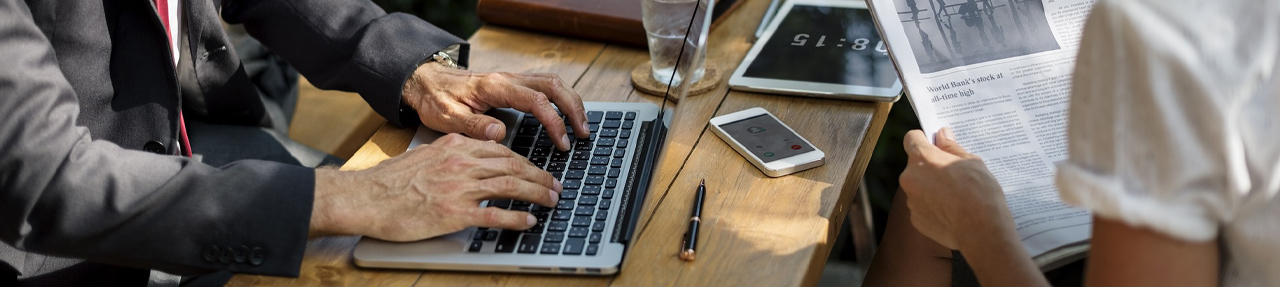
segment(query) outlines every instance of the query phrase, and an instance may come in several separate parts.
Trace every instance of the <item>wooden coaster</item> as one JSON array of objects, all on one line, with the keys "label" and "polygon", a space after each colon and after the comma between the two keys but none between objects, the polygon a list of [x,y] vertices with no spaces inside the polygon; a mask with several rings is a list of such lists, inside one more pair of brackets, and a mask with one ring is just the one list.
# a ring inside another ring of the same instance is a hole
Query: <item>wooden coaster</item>
[{"label": "wooden coaster", "polygon": [[[631,78],[634,87],[644,93],[656,96],[663,95],[667,92],[667,85],[654,79],[650,62],[646,62],[635,67],[631,72]],[[693,85],[687,96],[694,96],[710,92],[720,85],[721,75],[718,65],[707,61],[703,77]],[[674,102],[678,102],[680,100],[670,95],[668,99]]]}]

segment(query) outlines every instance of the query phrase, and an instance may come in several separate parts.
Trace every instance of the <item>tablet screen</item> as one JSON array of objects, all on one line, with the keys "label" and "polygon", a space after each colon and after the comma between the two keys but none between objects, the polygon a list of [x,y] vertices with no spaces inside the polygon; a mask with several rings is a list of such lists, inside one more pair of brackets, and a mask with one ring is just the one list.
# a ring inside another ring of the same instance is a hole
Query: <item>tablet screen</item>
[{"label": "tablet screen", "polygon": [[744,77],[888,88],[892,87],[898,76],[874,24],[872,16],[867,9],[802,5],[794,5],[743,74]]}]

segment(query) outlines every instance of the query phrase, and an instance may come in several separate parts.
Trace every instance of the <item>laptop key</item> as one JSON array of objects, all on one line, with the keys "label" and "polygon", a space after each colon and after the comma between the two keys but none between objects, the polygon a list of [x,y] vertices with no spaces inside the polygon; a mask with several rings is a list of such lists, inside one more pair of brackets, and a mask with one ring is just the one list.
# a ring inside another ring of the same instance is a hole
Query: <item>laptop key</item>
[{"label": "laptop key", "polygon": [[598,133],[600,137],[605,138],[611,138],[619,136],[619,131],[616,129],[604,129]]},{"label": "laptop key", "polygon": [[500,234],[497,242],[495,246],[495,252],[504,253],[511,253],[516,249],[516,245],[519,238],[522,233],[517,231],[507,230],[503,230]]},{"label": "laptop key", "polygon": [[537,136],[539,130],[537,127],[529,126],[522,126],[518,129],[517,134],[517,136],[528,136],[530,137]]},{"label": "laptop key", "polygon": [[587,237],[589,233],[587,228],[585,227],[573,227],[571,228],[570,228],[567,234],[569,238],[583,238]]},{"label": "laptop key", "polygon": [[560,244],[556,243],[544,243],[540,251],[541,254],[558,254],[560,250]]},{"label": "laptop key", "polygon": [[517,250],[518,253],[535,253],[538,249],[539,245],[541,242],[540,234],[525,234],[521,240]]},{"label": "laptop key", "polygon": [[600,111],[591,111],[587,112],[588,123],[599,123],[602,119],[604,115],[604,113]]},{"label": "laptop key", "polygon": [[575,180],[571,179],[572,180],[566,180],[562,181],[562,188],[565,189],[573,189],[575,190],[580,188],[582,184],[583,183],[579,180]]},{"label": "laptop key", "polygon": [[604,186],[606,188],[615,188],[617,185],[617,179],[612,179],[612,178],[606,180]]},{"label": "laptop key", "polygon": [[602,210],[608,210],[611,206],[611,200],[606,200],[608,199],[604,200],[601,200],[599,203],[598,208]]},{"label": "laptop key", "polygon": [[473,240],[483,240],[484,236],[485,235],[487,231],[485,230],[476,230],[473,236]]},{"label": "laptop key", "polygon": [[577,255],[581,254],[584,248],[585,243],[583,239],[579,238],[572,238],[567,240],[566,240],[563,246],[563,254],[570,255]]},{"label": "laptop key", "polygon": [[610,158],[606,157],[595,157],[590,160],[590,164],[593,165],[608,165],[610,161]]},{"label": "laptop key", "polygon": [[591,206],[596,205],[596,204],[598,200],[596,196],[592,196],[588,195],[589,196],[584,196],[578,200],[578,204],[580,205],[584,205]]},{"label": "laptop key", "polygon": [[624,116],[624,119],[627,120],[633,120],[636,118],[637,114],[636,112],[626,112]]},{"label": "laptop key", "polygon": [[629,140],[623,139],[625,140],[618,141],[616,145],[615,144],[615,148],[623,149],[627,148],[629,144]]},{"label": "laptop key", "polygon": [[490,200],[489,202],[489,206],[494,207],[503,208],[501,209],[506,209],[510,208],[511,202],[513,200],[507,199],[499,199],[495,200]]},{"label": "laptop key", "polygon": [[600,175],[590,175],[585,178],[584,181],[585,184],[590,186],[591,185],[599,185],[604,184],[605,180],[605,177]]},{"label": "laptop key", "polygon": [[606,190],[600,194],[601,198],[608,199],[609,199],[613,198],[615,191],[611,189],[607,190]]},{"label": "laptop key", "polygon": [[599,249],[598,245],[596,244],[591,244],[586,248],[585,253],[585,254],[589,256],[593,256],[597,254]]},{"label": "laptop key", "polygon": [[615,129],[621,127],[622,123],[620,120],[606,120],[599,125],[603,128],[610,129]]},{"label": "laptop key", "polygon": [[565,221],[554,221],[549,224],[548,225],[548,231],[551,231],[562,232],[568,229],[569,223]]},{"label": "laptop key", "polygon": [[593,144],[590,142],[578,142],[578,143],[574,148],[575,151],[589,151],[593,149]]},{"label": "laptop key", "polygon": [[530,156],[529,160],[535,167],[542,168],[545,166],[548,161],[549,160],[545,157],[534,157]]},{"label": "laptop key", "polygon": [[607,167],[603,166],[592,166],[588,168],[587,174],[594,175],[605,175],[608,169]]},{"label": "laptop key", "polygon": [[544,242],[557,243],[563,242],[564,237],[564,233],[562,232],[548,232],[548,233],[544,235]]},{"label": "laptop key", "polygon": [[550,148],[554,146],[554,142],[549,138],[545,137],[539,137],[535,142],[534,147],[543,147]]},{"label": "laptop key", "polygon": [[629,130],[633,128],[634,124],[634,121],[629,120],[624,122],[623,123],[621,127],[621,128],[625,130]]},{"label": "laptop key", "polygon": [[585,171],[581,170],[571,170],[567,172],[566,171],[564,179],[568,180],[571,179],[583,179],[586,175]]},{"label": "laptop key", "polygon": [[608,171],[607,176],[607,177],[612,178],[618,178],[620,175],[620,169],[616,168]]},{"label": "laptop key", "polygon": [[623,158],[616,158],[615,160],[614,158],[610,165],[611,168],[621,168],[623,165]]},{"label": "laptop key", "polygon": [[590,216],[594,214],[594,210],[592,207],[588,206],[579,206],[575,209],[574,214],[576,216]]},{"label": "laptop key", "polygon": [[512,202],[512,206],[518,206],[527,207],[531,205],[529,202],[527,202],[519,200],[513,200]]},{"label": "laptop key", "polygon": [[532,147],[535,141],[535,137],[531,136],[518,136],[513,139],[512,146],[522,148],[528,147]]},{"label": "laptop key", "polygon": [[536,147],[532,149],[532,151],[529,157],[549,157],[553,148],[549,147]]},{"label": "laptop key", "polygon": [[600,129],[600,125],[598,124],[589,124],[590,131],[594,133],[594,132],[598,132]]},{"label": "laptop key", "polygon": [[576,198],[578,195],[578,191],[574,190],[563,190],[560,194],[559,198],[562,199],[567,199],[571,200]]},{"label": "laptop key", "polygon": [[583,190],[581,191],[582,195],[599,195],[601,190],[602,189],[598,186],[587,186],[581,189]]},{"label": "laptop key", "polygon": [[605,113],[605,115],[604,119],[607,120],[619,120],[623,118],[624,114],[623,112],[617,111],[609,111]]},{"label": "laptop key", "polygon": [[537,127],[541,125],[541,124],[536,118],[532,117],[526,117],[521,121],[521,126],[528,126]]},{"label": "laptop key", "polygon": [[596,222],[591,226],[591,230],[595,232],[603,232],[605,228],[606,223],[602,221],[600,222]]},{"label": "laptop key", "polygon": [[557,221],[567,221],[571,219],[573,215],[572,211],[566,210],[556,210],[553,214],[551,218],[552,220]]},{"label": "laptop key", "polygon": [[609,156],[613,151],[614,150],[610,147],[599,147],[594,149],[593,154],[595,156]]},{"label": "laptop key", "polygon": [[532,214],[536,217],[536,222],[541,223],[546,223],[550,216],[550,212],[533,212]]},{"label": "laptop key", "polygon": [[479,252],[483,246],[483,242],[481,241],[475,241],[471,242],[468,248],[468,252]]},{"label": "laptop key", "polygon": [[560,172],[564,171],[567,167],[567,163],[563,162],[551,162],[547,165],[546,170],[549,172]]},{"label": "laptop key", "polygon": [[599,243],[602,239],[602,233],[592,233],[588,238],[588,242],[591,243]]},{"label": "laptop key", "polygon": [[488,230],[487,232],[486,230],[483,241],[494,241],[498,239],[499,235],[499,231],[497,230]]},{"label": "laptop key", "polygon": [[531,152],[531,148],[523,147],[514,147],[510,149],[515,153],[521,156],[525,157],[529,157],[529,153]]},{"label": "laptop key", "polygon": [[595,217],[595,220],[598,221],[603,221],[607,220],[608,213],[606,212],[598,212]]},{"label": "laptop key", "polygon": [[626,153],[626,150],[624,149],[615,149],[613,153],[613,157],[616,158],[621,158],[625,157]]},{"label": "laptop key", "polygon": [[561,199],[563,200],[559,200],[556,206],[556,209],[561,210],[573,210],[575,202],[571,199]]},{"label": "laptop key", "polygon": [[575,160],[581,160],[585,161],[590,159],[591,157],[591,152],[587,151],[575,151],[573,156],[572,159]]},{"label": "laptop key", "polygon": [[542,233],[544,230],[546,225],[543,223],[537,223],[532,227],[523,231],[525,233]]},{"label": "laptop key", "polygon": [[616,140],[612,138],[608,138],[604,139],[600,139],[600,140],[595,142],[596,146],[607,147],[612,146],[614,145]]},{"label": "laptop key", "polygon": [[569,163],[569,169],[580,170],[587,169],[588,165],[588,161],[586,160],[574,160]]},{"label": "laptop key", "polygon": [[628,139],[630,136],[632,131],[626,130],[623,131],[619,132],[618,137],[624,139]]},{"label": "laptop key", "polygon": [[571,226],[578,227],[586,227],[591,225],[591,218],[589,217],[584,217],[578,216],[580,217],[575,217],[571,222]]}]

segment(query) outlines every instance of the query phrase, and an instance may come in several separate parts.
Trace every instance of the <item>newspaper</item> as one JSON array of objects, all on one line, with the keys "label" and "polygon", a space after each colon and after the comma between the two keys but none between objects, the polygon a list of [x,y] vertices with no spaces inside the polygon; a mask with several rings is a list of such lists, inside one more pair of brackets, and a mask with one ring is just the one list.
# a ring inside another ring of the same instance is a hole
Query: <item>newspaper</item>
[{"label": "newspaper", "polygon": [[[951,127],[959,143],[972,153],[982,157],[1003,189],[1024,246],[1033,257],[1053,253],[1061,260],[1061,249],[1088,244],[1092,217],[1087,211],[1066,205],[1060,198],[1054,182],[1055,163],[1066,159],[1066,116],[1071,79],[1081,31],[1094,0],[867,0],[902,78],[907,95],[930,139],[941,127]],[[1086,247],[1068,253],[1084,253]]]}]

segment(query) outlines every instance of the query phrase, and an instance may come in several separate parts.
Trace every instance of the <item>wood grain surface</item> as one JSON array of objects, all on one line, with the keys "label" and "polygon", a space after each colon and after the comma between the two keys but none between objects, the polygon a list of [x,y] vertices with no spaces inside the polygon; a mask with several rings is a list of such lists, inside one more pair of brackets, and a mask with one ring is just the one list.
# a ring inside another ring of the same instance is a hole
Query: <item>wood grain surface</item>
[{"label": "wood grain surface", "polygon": [[[618,276],[592,277],[426,271],[402,271],[354,267],[350,256],[357,237],[320,238],[309,242],[299,279],[238,274],[230,286],[715,286],[811,286],[816,284],[863,174],[891,104],[792,97],[729,91],[726,77],[720,87],[710,93],[688,97],[679,103],[666,152],[660,160],[635,237]],[[485,26],[472,39],[471,70],[485,71],[536,72],[556,73],[587,101],[622,101],[660,103],[659,97],[633,91],[629,81],[629,70],[649,58],[645,50]],[[759,106],[769,110],[828,155],[824,166],[780,178],[768,178],[706,128],[709,118]],[[709,39],[708,59],[732,72],[750,47],[749,40],[769,0],[746,0],[716,28]],[[413,130],[384,126],[348,162],[342,169],[363,169],[403,152],[411,139]],[[684,262],[674,256],[685,230],[694,189],[700,179],[706,179],[708,188],[697,262]]]}]

